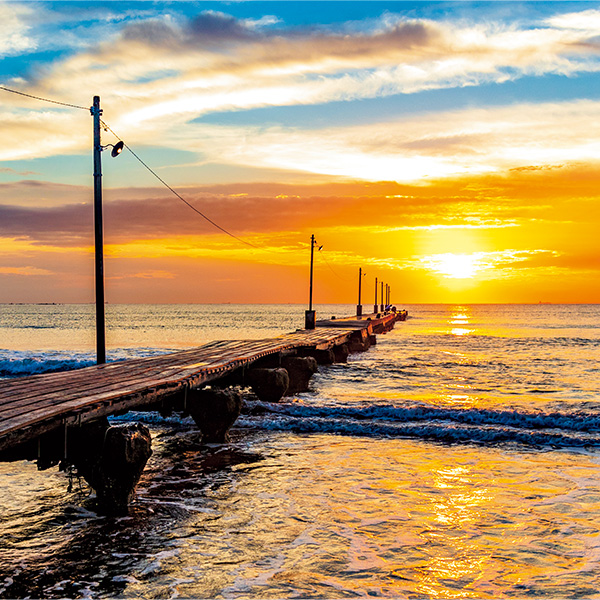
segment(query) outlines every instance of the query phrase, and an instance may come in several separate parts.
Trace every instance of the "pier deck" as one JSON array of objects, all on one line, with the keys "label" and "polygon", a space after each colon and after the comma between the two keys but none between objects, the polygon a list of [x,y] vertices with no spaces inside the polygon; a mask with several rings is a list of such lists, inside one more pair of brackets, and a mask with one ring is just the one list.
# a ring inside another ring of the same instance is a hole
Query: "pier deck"
[{"label": "pier deck", "polygon": [[237,369],[251,364],[269,355],[292,354],[301,348],[326,349],[343,344],[363,329],[370,334],[389,330],[398,318],[396,313],[377,315],[367,315],[361,319],[354,318],[319,321],[315,330],[300,330],[274,338],[243,341],[216,341],[196,348],[158,356],[104,364],[66,372],[45,374],[0,382],[0,451],[34,439],[44,433],[62,426],[73,426],[145,405],[166,396],[216,380]]}]

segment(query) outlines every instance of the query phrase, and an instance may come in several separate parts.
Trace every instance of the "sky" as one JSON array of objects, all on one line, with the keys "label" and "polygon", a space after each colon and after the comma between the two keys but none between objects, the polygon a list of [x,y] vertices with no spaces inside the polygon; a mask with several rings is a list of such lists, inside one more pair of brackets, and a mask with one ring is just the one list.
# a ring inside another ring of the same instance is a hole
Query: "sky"
[{"label": "sky", "polygon": [[117,157],[102,153],[106,301],[137,303],[308,303],[311,235],[315,234],[314,302],[357,304],[359,267],[364,273],[361,302],[367,306],[375,301],[375,278],[391,286],[391,303],[599,303],[600,297],[600,2],[418,2],[338,1],[204,2],[0,1],[0,87],[0,150],[0,302],[92,302],[94,298],[93,169],[93,96],[101,96],[104,146],[124,140],[128,148]]}]

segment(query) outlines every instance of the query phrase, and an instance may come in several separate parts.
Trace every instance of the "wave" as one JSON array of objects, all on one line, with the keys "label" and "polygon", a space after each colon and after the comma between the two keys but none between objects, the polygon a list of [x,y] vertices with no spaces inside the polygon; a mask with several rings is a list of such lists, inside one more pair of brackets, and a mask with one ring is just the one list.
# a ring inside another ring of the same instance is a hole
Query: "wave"
[{"label": "wave", "polygon": [[[4,379],[21,377],[63,371],[68,371],[91,366],[96,364],[95,354],[87,352],[62,352],[58,351],[40,352],[5,350],[0,350],[0,378]],[[112,362],[135,358],[158,355],[175,350],[151,348],[126,348],[111,350],[106,362]]]},{"label": "wave", "polygon": [[22,377],[39,374],[72,370],[89,366],[95,364],[95,360],[88,355],[79,357],[67,356],[59,356],[51,358],[47,356],[36,356],[27,355],[23,356],[13,356],[6,358],[0,358],[0,378],[9,378]]},{"label": "wave", "polygon": [[361,405],[354,407],[324,406],[310,406],[299,403],[270,405],[262,402],[249,402],[238,424],[272,430],[293,431],[297,433],[327,433],[373,437],[408,437],[454,443],[497,443],[512,442],[531,446],[559,448],[571,447],[600,446],[600,415],[589,411],[567,412],[536,412],[475,409],[451,409],[419,406],[409,407],[399,407],[388,405]]}]

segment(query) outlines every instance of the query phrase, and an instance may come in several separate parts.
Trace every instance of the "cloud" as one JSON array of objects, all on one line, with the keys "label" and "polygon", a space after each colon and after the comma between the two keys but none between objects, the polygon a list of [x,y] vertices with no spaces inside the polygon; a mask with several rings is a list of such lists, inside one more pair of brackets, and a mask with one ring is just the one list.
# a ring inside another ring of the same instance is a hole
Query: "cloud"
[{"label": "cloud", "polygon": [[600,121],[600,102],[582,100],[562,103],[515,104],[507,107],[473,108],[420,115],[361,125],[304,130],[297,128],[269,127],[221,127],[196,124],[184,129],[163,133],[171,144],[198,152],[210,152],[214,161],[232,163],[264,168],[294,169],[316,174],[370,180],[391,180],[407,182],[515,169],[546,170],[561,168],[567,163],[597,162],[600,155],[600,144],[594,130],[588,124]]},{"label": "cloud", "polygon": [[174,279],[175,275],[170,272],[162,270],[152,270],[148,271],[134,273],[130,273],[122,275],[112,276],[108,276],[105,278],[109,280],[130,279],[132,278],[137,279]]},{"label": "cloud", "polygon": [[27,24],[27,20],[35,10],[23,4],[8,2],[0,2],[0,57],[15,55],[21,52],[31,50],[35,48],[35,43],[29,36],[29,27]]},{"label": "cloud", "polygon": [[0,173],[2,173],[21,176],[26,176],[38,174],[34,171],[19,171],[12,168],[6,167],[0,167]]},{"label": "cloud", "polygon": [[48,270],[35,267],[27,266],[22,267],[0,267],[0,274],[7,275],[33,276],[46,275],[52,275],[54,272]]},{"label": "cloud", "polygon": [[600,30],[600,10],[594,9],[590,9],[581,11],[556,15],[547,19],[546,22],[549,26],[558,29],[562,29],[582,31],[597,35]]},{"label": "cloud", "polygon": [[[192,120],[212,112],[237,111],[261,107],[318,104],[414,93],[425,90],[462,87],[511,80],[527,75],[565,74],[569,75],[600,70],[598,55],[589,49],[589,32],[556,22],[541,22],[538,27],[519,28],[518,24],[495,24],[407,19],[388,15],[363,30],[344,28],[286,28],[270,19],[251,21],[208,10],[185,22],[168,16],[149,19],[140,17],[90,50],[72,54],[39,71],[28,87],[21,81],[27,92],[85,106],[87,102],[77,90],[101,91],[107,121],[132,143],[148,143],[166,130],[183,139],[188,128],[195,129]],[[10,145],[13,158],[42,156],[82,150],[88,141],[79,117],[50,106],[43,109],[28,99],[2,97],[2,147]],[[438,171],[457,172],[450,157],[455,148],[471,147],[480,133],[471,126],[467,131],[446,132],[446,157],[436,156]],[[412,151],[402,170],[423,174],[426,169],[416,155],[434,143],[436,150],[441,148],[441,135],[432,141],[423,136],[404,140],[404,148]],[[353,165],[363,160],[362,154],[350,153],[340,157]],[[369,170],[376,171],[375,160]]]},{"label": "cloud", "polygon": [[[177,189],[188,202],[233,234],[261,247],[280,247],[293,244],[307,232],[316,228],[328,237],[355,235],[368,230],[370,236],[416,235],[465,236],[486,232],[488,236],[497,231],[514,237],[522,230],[525,236],[534,225],[571,223],[568,229],[561,226],[561,232],[579,231],[597,221],[597,169],[564,165],[558,169],[512,171],[509,177],[502,174],[488,174],[432,181],[430,185],[362,182],[295,185],[278,183],[191,186]],[[164,188],[109,188],[104,190],[104,226],[106,243],[116,247],[146,240],[145,253],[155,240],[153,252],[161,253],[170,238],[187,238],[180,247],[182,253],[198,245],[216,249],[240,248],[240,244],[213,227]],[[67,248],[91,247],[93,243],[93,207],[90,187],[23,181],[0,186],[0,237],[28,241],[34,245]]]},{"label": "cloud", "polygon": [[443,253],[421,257],[404,263],[405,267],[415,269],[425,269],[449,278],[461,279],[466,278],[476,278],[481,281],[508,278],[515,276],[515,270],[527,269],[540,266],[539,261],[540,257],[545,265],[555,260],[561,253],[553,250],[539,249],[522,250],[506,249],[506,250],[487,252],[477,252],[469,254]]}]

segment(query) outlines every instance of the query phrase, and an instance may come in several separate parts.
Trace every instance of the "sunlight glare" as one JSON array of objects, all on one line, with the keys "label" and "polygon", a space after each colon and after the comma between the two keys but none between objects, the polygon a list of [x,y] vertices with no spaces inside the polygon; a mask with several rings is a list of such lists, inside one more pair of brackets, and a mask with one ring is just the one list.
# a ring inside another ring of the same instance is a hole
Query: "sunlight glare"
[{"label": "sunlight glare", "polygon": [[443,275],[447,278],[463,279],[474,278],[477,272],[482,268],[477,254],[460,254],[447,253],[426,257],[423,260],[428,268]]}]

